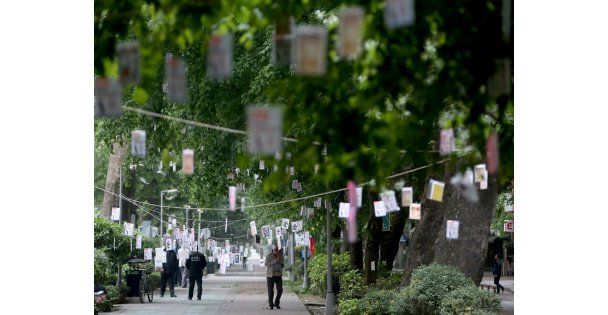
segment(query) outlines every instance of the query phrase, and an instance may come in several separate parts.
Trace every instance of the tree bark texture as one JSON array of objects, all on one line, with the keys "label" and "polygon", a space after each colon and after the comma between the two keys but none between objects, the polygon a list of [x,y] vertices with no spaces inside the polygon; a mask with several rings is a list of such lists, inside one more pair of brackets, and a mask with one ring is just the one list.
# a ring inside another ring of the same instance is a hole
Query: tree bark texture
[{"label": "tree bark texture", "polygon": [[[126,156],[129,147],[129,143],[125,141],[125,143],[121,145],[117,142],[113,143],[113,149],[108,162],[108,168],[105,187],[104,197],[101,210],[102,217],[110,218],[113,205],[114,206],[118,206],[118,188],[120,174],[119,171],[122,164]],[[115,196],[111,193],[117,194]]]},{"label": "tree bark texture", "polygon": [[391,224],[390,231],[383,232],[383,237],[381,243],[381,255],[380,259],[384,262],[386,266],[389,271],[393,269],[393,263],[395,259],[397,253],[399,249],[399,244],[401,236],[403,233],[403,229],[405,225],[407,216],[409,215],[409,208],[401,208],[400,211],[394,214],[386,214],[391,216]]},{"label": "tree bark texture", "polygon": [[[376,218],[373,206],[373,202],[370,202],[370,210],[367,224],[369,232],[367,240],[365,243],[365,272],[366,284],[372,284],[376,282],[378,271],[379,251],[382,235],[381,226],[382,228],[382,218]],[[368,196],[369,200],[378,200],[378,193],[368,191]],[[371,267],[372,261],[374,265],[373,271]]]},{"label": "tree bark texture", "polygon": [[[450,177],[455,173],[456,166],[446,166],[444,176],[429,177],[444,182],[445,186],[443,201],[439,202],[426,199],[428,187],[426,187],[421,202],[421,219],[412,235],[402,279],[401,288],[409,285],[412,273],[418,267],[436,262],[442,264],[455,266],[477,285],[481,282],[483,275],[483,267],[488,245],[488,237],[490,233],[490,223],[495,211],[498,193],[497,176],[489,176],[487,190],[478,190],[479,200],[476,204],[465,200],[459,192],[449,182]],[[458,239],[446,239],[447,220],[459,220],[459,230]]]}]

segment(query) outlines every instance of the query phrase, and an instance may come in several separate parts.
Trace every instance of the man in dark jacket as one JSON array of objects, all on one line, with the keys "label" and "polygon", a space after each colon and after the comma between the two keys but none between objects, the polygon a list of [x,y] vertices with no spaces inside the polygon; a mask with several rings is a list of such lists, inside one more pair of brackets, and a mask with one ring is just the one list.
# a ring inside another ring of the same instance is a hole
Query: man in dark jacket
[{"label": "man in dark jacket", "polygon": [[493,269],[494,281],[495,286],[496,284],[496,293],[500,293],[502,289],[503,293],[504,291],[504,287],[498,283],[501,277],[502,267],[500,262],[500,258],[498,254],[496,254],[495,257],[495,261]]},{"label": "man in dark jacket", "polygon": [[169,281],[170,297],[176,297],[174,289],[174,273],[178,265],[178,262],[176,252],[172,249],[165,249],[166,253],[166,262],[162,264],[161,275],[160,293],[160,297],[163,297],[165,292],[167,281]]},{"label": "man in dark jacket", "polygon": [[186,261],[186,267],[189,272],[189,286],[188,299],[192,300],[194,288],[195,281],[197,285],[197,299],[201,301],[202,293],[202,283],[203,269],[206,267],[207,263],[205,256],[201,253],[197,251],[190,251],[189,257]]}]

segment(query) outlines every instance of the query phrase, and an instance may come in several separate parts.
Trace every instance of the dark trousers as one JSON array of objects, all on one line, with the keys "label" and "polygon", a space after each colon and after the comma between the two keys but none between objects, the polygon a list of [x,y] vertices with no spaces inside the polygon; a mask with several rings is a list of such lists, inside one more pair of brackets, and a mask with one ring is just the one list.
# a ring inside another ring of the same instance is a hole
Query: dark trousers
[{"label": "dark trousers", "polygon": [[172,273],[161,273],[160,293],[161,296],[163,296],[165,292],[167,281],[169,282],[170,295],[172,296],[175,295],[174,290],[174,274]]},{"label": "dark trousers", "polygon": [[175,272],[174,271],[174,276],[173,278],[174,284],[181,286],[182,284],[181,270],[180,269],[182,268],[177,268]]},{"label": "dark trousers", "polygon": [[[280,305],[280,299],[282,295],[283,290],[282,285],[282,277],[280,276],[274,276],[272,277],[267,277],[268,297],[269,302],[269,306],[275,306]],[[276,283],[277,290],[277,294],[276,298],[273,304],[274,288],[274,284]]]},{"label": "dark trousers", "polygon": [[194,288],[195,283],[196,281],[197,289],[197,298],[201,300],[202,294],[202,276],[194,277],[190,276],[192,277],[189,277],[189,289],[188,298],[192,300]]},{"label": "dark trousers", "polygon": [[494,283],[496,286],[496,292],[499,293],[500,293],[500,290],[504,291],[504,287],[503,286],[499,284],[499,279],[500,281],[501,276],[496,276],[495,274],[494,279]]}]

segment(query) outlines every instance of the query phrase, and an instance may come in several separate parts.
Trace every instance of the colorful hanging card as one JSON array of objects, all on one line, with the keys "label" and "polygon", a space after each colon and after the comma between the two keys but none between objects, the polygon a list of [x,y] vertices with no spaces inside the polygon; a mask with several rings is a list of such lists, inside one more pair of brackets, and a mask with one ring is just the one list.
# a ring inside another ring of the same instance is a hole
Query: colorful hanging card
[{"label": "colorful hanging card", "polygon": [[421,216],[421,204],[419,203],[411,203],[409,207],[409,219],[416,220],[420,220]]},{"label": "colorful hanging card", "polygon": [[282,126],[283,120],[281,107],[276,106],[262,107],[250,105],[247,108],[247,130],[249,135],[248,144],[250,154],[267,155],[273,154],[277,151],[280,151],[282,147]]},{"label": "colorful hanging card", "polygon": [[122,92],[120,84],[117,80],[104,78],[95,78],[94,85],[95,109],[95,114],[100,116],[111,117],[121,116],[122,112]]},{"label": "colorful hanging card", "polygon": [[453,129],[451,128],[449,129],[444,129],[440,131],[439,152],[441,156],[447,155],[454,151],[455,147],[455,142]]},{"label": "colorful hanging card", "polygon": [[395,192],[391,190],[380,193],[380,197],[381,199],[384,203],[388,212],[395,212],[400,210],[395,197]]},{"label": "colorful hanging card", "polygon": [[339,203],[339,217],[342,218],[348,218],[350,213],[350,204],[348,203],[341,203],[343,202]]},{"label": "colorful hanging card", "polygon": [[145,157],[146,155],[146,131],[144,130],[133,130],[131,133],[131,155],[136,156]]},{"label": "colorful hanging card", "polygon": [[458,239],[459,237],[459,221],[453,220],[447,220],[446,237],[448,239]]},{"label": "colorful hanging card", "polygon": [[185,149],[184,151],[183,149],[182,162],[182,173],[187,175],[192,174],[193,174],[194,168],[194,151],[191,149]]},{"label": "colorful hanging card", "polygon": [[166,66],[166,75],[167,89],[166,93],[168,99],[174,102],[182,104],[186,102],[186,65],[185,61],[181,58],[170,53],[167,53],[165,58]]},{"label": "colorful hanging card", "polygon": [[229,186],[229,206],[230,210],[234,211],[236,207],[236,187],[234,186]]},{"label": "colorful hanging card", "polygon": [[295,21],[293,17],[283,16],[277,18],[277,19],[273,33],[272,60],[272,65],[290,65],[292,61],[292,55],[294,51],[294,39]]},{"label": "colorful hanging card", "polygon": [[120,208],[114,208],[114,207],[112,208],[111,219],[113,221],[119,221],[120,219]]},{"label": "colorful hanging card", "polygon": [[499,165],[499,153],[498,134],[492,132],[488,138],[486,144],[486,162],[488,174],[494,174],[497,172]]},{"label": "colorful hanging card", "polygon": [[211,36],[209,39],[209,46],[207,60],[207,75],[212,80],[221,80],[229,78],[231,75],[232,70],[233,48],[233,35],[229,33],[221,36]]},{"label": "colorful hanging card", "polygon": [[430,188],[428,198],[435,201],[442,202],[444,193],[445,183],[437,181],[431,179],[429,183]]},{"label": "colorful hanging card", "polygon": [[504,232],[513,232],[514,230],[514,221],[512,220],[504,220],[504,224],[503,229],[504,227]]},{"label": "colorful hanging card", "polygon": [[326,74],[327,44],[327,29],[322,26],[299,26],[296,31],[296,40],[295,47],[296,51],[295,56],[295,73],[301,75],[317,76]]},{"label": "colorful hanging card", "polygon": [[402,187],[401,206],[404,207],[410,206],[413,200],[413,188],[411,187],[404,187],[403,189]]},{"label": "colorful hanging card", "polygon": [[363,8],[359,6],[347,7],[342,10],[339,15],[340,23],[338,31],[339,43],[338,48],[339,56],[343,58],[355,59],[362,51],[363,29],[363,20],[364,12]]},{"label": "colorful hanging card", "polygon": [[384,10],[384,20],[385,26],[389,29],[393,29],[413,25],[415,21],[415,15],[414,0],[386,0]]},{"label": "colorful hanging card", "polygon": [[386,207],[383,201],[375,201],[374,204],[375,217],[381,217],[386,215],[387,211]]},{"label": "colorful hanging card", "polygon": [[116,52],[118,59],[119,80],[122,86],[132,83],[135,84],[139,84],[141,80],[139,48],[139,42],[135,40],[133,41],[120,42],[116,46]]}]

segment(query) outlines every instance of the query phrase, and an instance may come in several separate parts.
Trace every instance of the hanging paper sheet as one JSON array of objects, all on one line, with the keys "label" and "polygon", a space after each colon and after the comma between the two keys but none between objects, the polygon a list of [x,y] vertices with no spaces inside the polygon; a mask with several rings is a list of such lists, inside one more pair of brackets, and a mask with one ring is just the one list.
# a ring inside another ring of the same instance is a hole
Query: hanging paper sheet
[{"label": "hanging paper sheet", "polygon": [[276,151],[280,151],[282,147],[282,126],[283,120],[281,107],[276,106],[262,107],[251,105],[247,106],[247,130],[249,135],[248,144],[248,149],[251,154],[268,155],[274,154]]},{"label": "hanging paper sheet", "polygon": [[374,204],[375,217],[380,217],[385,216],[387,212],[386,207],[383,201],[375,201]]},{"label": "hanging paper sheet", "polygon": [[182,104],[186,102],[186,65],[185,61],[181,58],[170,53],[167,53],[165,57],[166,69],[167,97],[171,101]]},{"label": "hanging paper sheet", "polygon": [[292,221],[291,224],[292,232],[298,232],[302,230],[303,226],[303,222],[301,221]]},{"label": "hanging paper sheet", "polygon": [[290,220],[285,218],[283,218],[282,221],[282,226],[281,226],[283,230],[285,230],[289,229],[289,224]]},{"label": "hanging paper sheet", "polygon": [[144,260],[152,260],[152,248],[145,248],[144,251]]},{"label": "hanging paper sheet", "polygon": [[143,130],[136,130],[132,131],[132,141],[131,152],[133,156],[141,157],[145,157],[146,155],[146,132]]},{"label": "hanging paper sheet", "polygon": [[142,237],[141,235],[137,235],[136,238],[136,249],[141,249],[142,245]]},{"label": "hanging paper sheet", "polygon": [[342,218],[348,218],[350,213],[350,204],[348,203],[341,203],[343,202],[339,203],[339,217]]},{"label": "hanging paper sheet", "polygon": [[193,174],[194,168],[194,151],[191,149],[185,149],[184,151],[183,149],[182,162],[182,173],[187,175],[192,174]]},{"label": "hanging paper sheet", "polygon": [[277,18],[277,19],[273,33],[272,60],[273,65],[290,65],[294,48],[294,44],[293,37],[294,39],[295,22],[293,17],[286,16],[282,16]]},{"label": "hanging paper sheet", "polygon": [[122,90],[118,81],[113,79],[101,78],[96,78],[94,82],[94,94],[95,114],[100,116],[111,117],[121,116],[122,112]]},{"label": "hanging paper sheet", "polygon": [[347,182],[347,188],[349,200],[350,210],[348,220],[347,236],[348,242],[352,244],[356,242],[358,233],[357,228],[357,206],[358,199],[356,183],[352,180]]},{"label": "hanging paper sheet", "polygon": [[120,219],[120,208],[114,208],[114,207],[112,208],[111,219],[113,221],[119,221]]},{"label": "hanging paper sheet", "polygon": [[347,7],[342,10],[339,15],[340,23],[338,33],[339,41],[338,50],[340,57],[345,58],[354,59],[361,53],[362,49],[363,20],[364,12],[363,8],[359,6]]},{"label": "hanging paper sheet", "polygon": [[446,234],[446,238],[449,239],[458,239],[459,231],[459,221],[453,220],[448,220],[447,223]]},{"label": "hanging paper sheet", "polygon": [[327,28],[320,26],[299,26],[296,31],[296,41],[295,46],[296,50],[295,59],[295,74],[317,76],[326,74],[327,44]]},{"label": "hanging paper sheet", "polygon": [[420,220],[421,216],[421,204],[417,203],[411,203],[409,207],[409,219],[416,220]]},{"label": "hanging paper sheet", "polygon": [[229,186],[229,206],[230,210],[234,211],[236,208],[236,187],[234,186]]},{"label": "hanging paper sheet", "polygon": [[440,133],[439,152],[441,156],[447,155],[454,151],[455,145],[454,133],[452,128],[448,129],[443,129]]},{"label": "hanging paper sheet", "polygon": [[435,201],[442,202],[443,198],[445,183],[441,182],[431,179],[429,183],[429,193],[428,198]]},{"label": "hanging paper sheet", "polygon": [[133,234],[133,232],[134,224],[125,222],[124,225],[124,235],[128,236],[132,236]]},{"label": "hanging paper sheet", "polygon": [[384,20],[385,26],[389,29],[393,29],[405,26],[410,26],[414,24],[415,20],[415,15],[414,0],[386,0],[384,10]]},{"label": "hanging paper sheet", "polygon": [[395,212],[400,210],[395,197],[395,192],[391,190],[383,192],[380,195],[381,200],[383,201],[387,209],[387,212]]},{"label": "hanging paper sheet", "polygon": [[222,36],[211,36],[209,39],[209,47],[207,59],[208,60],[207,71],[208,77],[212,80],[221,80],[229,78],[231,75],[232,70],[233,48],[233,35],[229,33]]},{"label": "hanging paper sheet", "polygon": [[411,187],[403,187],[402,190],[401,206],[404,207],[410,206],[413,200],[413,188]]},{"label": "hanging paper sheet", "polygon": [[139,42],[137,40],[133,41],[120,42],[116,46],[116,52],[118,59],[119,80],[122,86],[132,83],[135,84],[139,84],[141,80],[139,48]]}]

